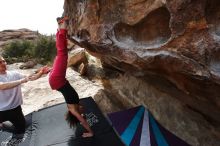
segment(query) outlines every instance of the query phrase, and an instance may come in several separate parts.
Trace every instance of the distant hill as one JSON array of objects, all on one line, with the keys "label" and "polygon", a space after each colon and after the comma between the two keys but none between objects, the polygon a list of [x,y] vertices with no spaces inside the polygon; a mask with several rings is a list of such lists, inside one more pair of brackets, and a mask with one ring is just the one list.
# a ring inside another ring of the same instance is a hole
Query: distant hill
[{"label": "distant hill", "polygon": [[28,29],[22,28],[24,29],[20,29],[14,30],[16,29],[6,30],[0,31],[0,52],[2,52],[2,48],[11,42],[17,40],[24,40],[22,39],[29,40],[33,40],[37,38],[40,34],[36,31],[32,31]]}]

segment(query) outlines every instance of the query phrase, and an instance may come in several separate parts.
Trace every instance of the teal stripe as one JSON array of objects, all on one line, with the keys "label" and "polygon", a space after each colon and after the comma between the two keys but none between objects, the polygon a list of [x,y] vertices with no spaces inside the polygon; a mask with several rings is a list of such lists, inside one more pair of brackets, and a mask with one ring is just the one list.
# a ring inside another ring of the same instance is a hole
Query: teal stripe
[{"label": "teal stripe", "polygon": [[142,106],[136,114],[132,120],[129,124],[128,126],[122,134],[121,137],[123,141],[126,145],[127,146],[129,146],[133,138],[138,127],[139,121],[140,123],[141,118],[143,115],[145,108]]},{"label": "teal stripe", "polygon": [[150,122],[152,126],[153,132],[158,146],[169,146],[163,135],[160,130],[156,122],[152,116],[153,115],[149,114]]}]

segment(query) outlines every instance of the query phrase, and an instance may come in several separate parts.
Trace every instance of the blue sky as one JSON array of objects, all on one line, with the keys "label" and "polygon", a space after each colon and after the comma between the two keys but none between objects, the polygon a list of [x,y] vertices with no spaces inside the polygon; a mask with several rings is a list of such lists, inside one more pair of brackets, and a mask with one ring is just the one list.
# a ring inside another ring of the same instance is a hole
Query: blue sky
[{"label": "blue sky", "polygon": [[57,17],[62,15],[63,11],[63,8],[64,0],[0,0],[0,31],[8,29],[15,29],[26,28],[34,31],[38,31],[42,34],[48,34],[46,35],[55,34],[56,32],[57,26],[56,19]]}]

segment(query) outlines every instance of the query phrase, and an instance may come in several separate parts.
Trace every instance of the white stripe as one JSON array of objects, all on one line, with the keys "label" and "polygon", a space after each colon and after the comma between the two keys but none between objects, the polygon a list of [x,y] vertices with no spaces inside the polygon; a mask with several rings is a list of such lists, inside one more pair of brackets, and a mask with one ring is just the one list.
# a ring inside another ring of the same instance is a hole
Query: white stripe
[{"label": "white stripe", "polygon": [[149,123],[149,119],[148,112],[145,108],[144,118],[143,121],[142,130],[140,144],[140,146],[151,146],[150,141],[150,136]]}]

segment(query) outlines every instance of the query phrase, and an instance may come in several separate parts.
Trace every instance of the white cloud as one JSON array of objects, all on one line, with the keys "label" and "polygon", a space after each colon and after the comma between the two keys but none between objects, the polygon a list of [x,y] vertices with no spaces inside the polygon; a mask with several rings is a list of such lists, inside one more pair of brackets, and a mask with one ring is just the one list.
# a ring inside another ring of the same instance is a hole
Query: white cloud
[{"label": "white cloud", "polygon": [[38,30],[40,33],[45,34],[55,34],[57,26],[56,22],[56,18],[62,15],[63,11],[63,8],[64,0],[0,0],[0,31],[7,29],[14,29],[27,28],[34,31]]}]

